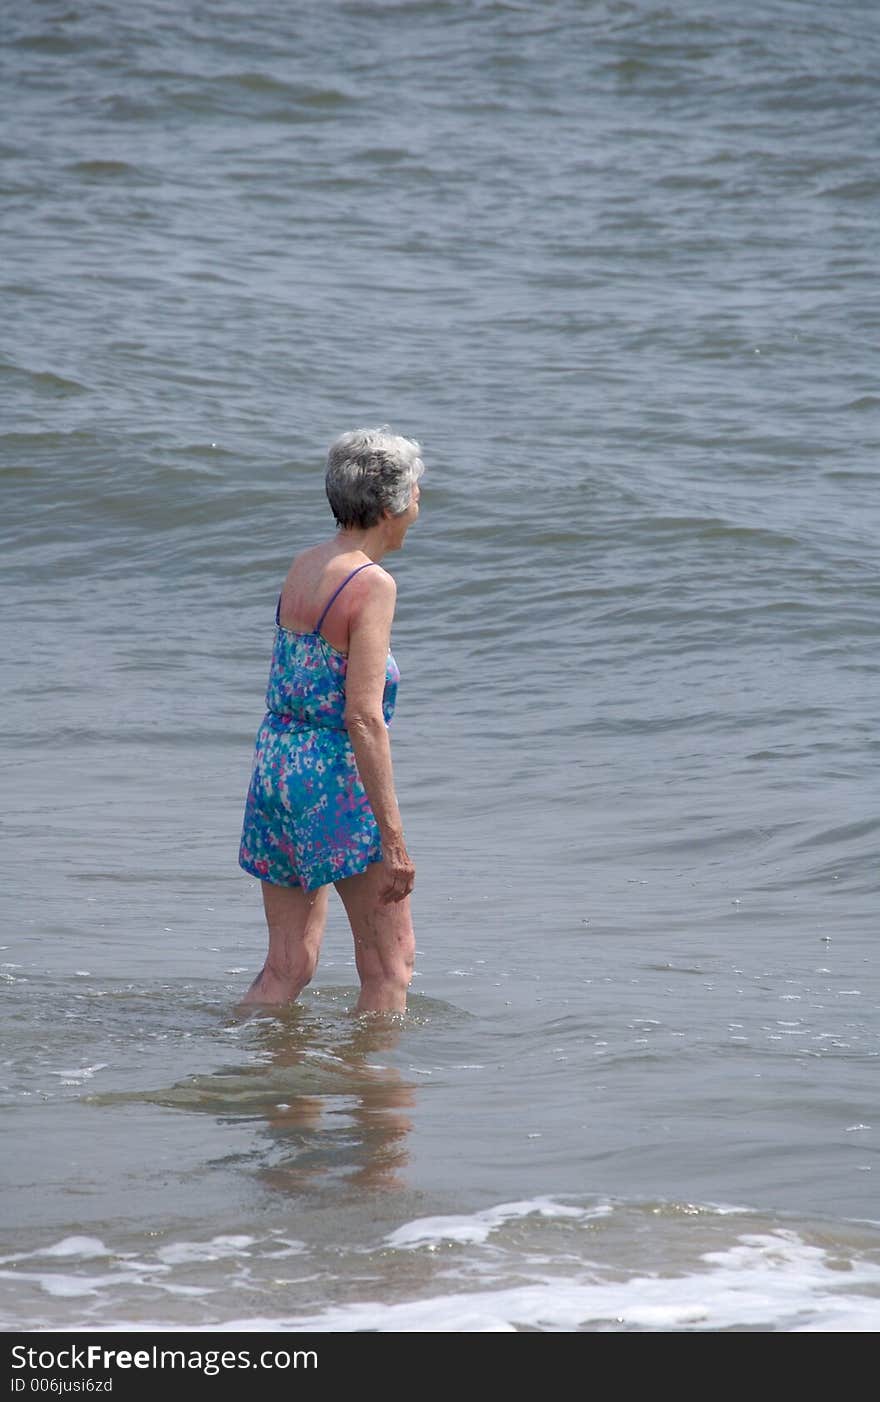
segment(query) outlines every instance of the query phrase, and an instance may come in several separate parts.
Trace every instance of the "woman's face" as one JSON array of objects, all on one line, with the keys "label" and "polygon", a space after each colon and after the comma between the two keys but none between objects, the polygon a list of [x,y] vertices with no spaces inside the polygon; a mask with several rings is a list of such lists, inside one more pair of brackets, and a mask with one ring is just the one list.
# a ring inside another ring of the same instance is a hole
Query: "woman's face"
[{"label": "woman's face", "polygon": [[420,485],[414,482],[412,493],[408,507],[404,515],[407,519],[407,527],[414,522],[419,513]]},{"label": "woman's face", "polygon": [[420,488],[417,481],[413,487],[410,501],[406,509],[398,515],[387,518],[394,528],[389,549],[398,549],[402,546],[406,533],[410,526],[418,517],[419,511]]}]

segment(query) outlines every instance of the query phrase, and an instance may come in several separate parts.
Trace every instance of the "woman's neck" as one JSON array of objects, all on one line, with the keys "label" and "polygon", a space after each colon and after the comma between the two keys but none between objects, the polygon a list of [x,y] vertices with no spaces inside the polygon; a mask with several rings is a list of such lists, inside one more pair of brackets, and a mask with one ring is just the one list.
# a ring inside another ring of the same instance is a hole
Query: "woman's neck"
[{"label": "woman's neck", "polygon": [[358,529],[340,529],[337,533],[337,540],[343,550],[353,552],[360,551],[369,557],[372,562],[379,562],[387,552],[388,546],[385,537],[384,522],[380,522],[376,526],[362,530]]}]

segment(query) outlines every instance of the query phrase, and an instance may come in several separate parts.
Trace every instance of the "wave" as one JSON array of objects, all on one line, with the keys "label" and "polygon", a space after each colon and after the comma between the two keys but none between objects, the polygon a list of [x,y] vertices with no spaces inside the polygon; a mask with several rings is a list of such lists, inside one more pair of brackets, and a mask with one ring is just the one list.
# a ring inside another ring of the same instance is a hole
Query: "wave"
[{"label": "wave", "polygon": [[[345,1249],[334,1246],[337,1303],[304,1310],[261,1307],[277,1300],[280,1284],[292,1294],[296,1279],[278,1280],[283,1261],[297,1261],[296,1277],[313,1281],[320,1264],[316,1247],[284,1232],[229,1231],[194,1239],[130,1242],[122,1253],[99,1237],[78,1234],[0,1258],[0,1277],[47,1301],[44,1317],[87,1322],[90,1329],[356,1332],[717,1332],[722,1331],[873,1332],[880,1322],[880,1237],[875,1223],[838,1225],[774,1222],[737,1206],[681,1202],[563,1201],[539,1197],[466,1213],[405,1221],[368,1248],[361,1245],[351,1253],[352,1277],[347,1279]],[[249,1314],[230,1313],[226,1284],[229,1277],[247,1287],[253,1304]],[[146,1288],[154,1306],[128,1311],[125,1300]],[[5,1329],[21,1327],[14,1309],[0,1320]],[[402,1266],[403,1254],[420,1259],[427,1271]],[[175,1300],[173,1309],[155,1306],[163,1297]]]}]

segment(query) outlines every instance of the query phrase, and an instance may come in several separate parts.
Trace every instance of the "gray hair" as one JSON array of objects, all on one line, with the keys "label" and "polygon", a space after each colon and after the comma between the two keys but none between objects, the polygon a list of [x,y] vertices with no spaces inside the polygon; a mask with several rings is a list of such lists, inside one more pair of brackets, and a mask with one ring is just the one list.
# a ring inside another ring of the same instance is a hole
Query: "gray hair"
[{"label": "gray hair", "polygon": [[386,511],[393,515],[403,514],[410,502],[414,486],[424,471],[420,446],[416,441],[394,434],[387,425],[374,429],[360,429],[342,434],[333,442],[328,453],[325,486],[328,499],[338,527],[367,529],[379,523]]}]

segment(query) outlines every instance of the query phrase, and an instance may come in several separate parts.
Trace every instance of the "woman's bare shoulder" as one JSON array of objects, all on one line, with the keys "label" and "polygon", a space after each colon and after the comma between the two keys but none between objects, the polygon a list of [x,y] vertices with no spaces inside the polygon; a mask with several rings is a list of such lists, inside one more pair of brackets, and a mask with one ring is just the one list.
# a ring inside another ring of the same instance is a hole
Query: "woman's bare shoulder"
[{"label": "woman's bare shoulder", "polygon": [[348,622],[351,629],[375,626],[389,627],[394,614],[397,588],[394,578],[377,563],[375,568],[363,569],[353,582],[347,608]]},{"label": "woman's bare shoulder", "polygon": [[379,591],[387,594],[396,595],[397,587],[395,578],[379,563],[375,561],[375,569],[365,572],[368,580],[372,575],[372,579],[378,587]]},{"label": "woman's bare shoulder", "polygon": [[375,562],[375,568],[365,569],[360,577],[363,582],[363,590],[361,597],[366,606],[377,606],[383,609],[393,608],[396,600],[397,586],[394,577],[380,565]]}]

